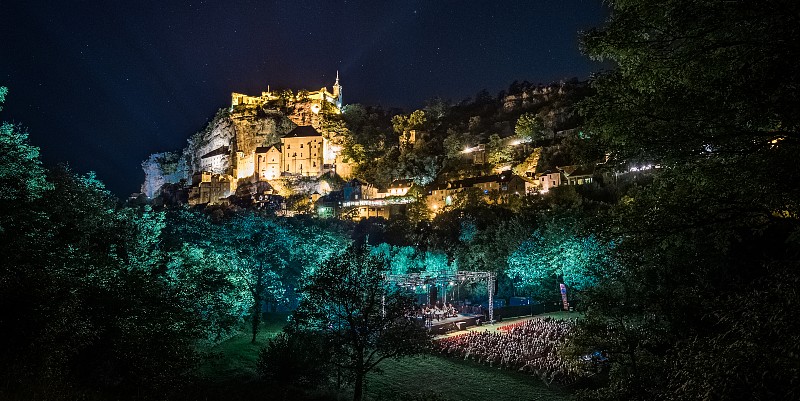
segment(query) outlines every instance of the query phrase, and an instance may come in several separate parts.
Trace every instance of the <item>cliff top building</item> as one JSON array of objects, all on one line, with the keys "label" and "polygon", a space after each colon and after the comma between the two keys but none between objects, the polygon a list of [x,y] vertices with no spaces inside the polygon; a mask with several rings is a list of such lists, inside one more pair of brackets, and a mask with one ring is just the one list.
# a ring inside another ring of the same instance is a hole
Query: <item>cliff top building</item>
[{"label": "cliff top building", "polygon": [[[300,92],[294,95],[297,101],[307,100],[312,103],[311,111],[318,113],[322,107],[322,102],[325,101],[336,106],[336,108],[340,110],[342,106],[342,87],[339,82],[338,70],[336,80],[330,92],[324,87],[316,91],[308,92]],[[232,97],[231,104],[232,107],[240,105],[262,105],[270,101],[282,99],[283,91],[270,91],[269,86],[267,91],[261,93],[261,96],[251,96],[244,94],[233,92],[231,96]]]}]

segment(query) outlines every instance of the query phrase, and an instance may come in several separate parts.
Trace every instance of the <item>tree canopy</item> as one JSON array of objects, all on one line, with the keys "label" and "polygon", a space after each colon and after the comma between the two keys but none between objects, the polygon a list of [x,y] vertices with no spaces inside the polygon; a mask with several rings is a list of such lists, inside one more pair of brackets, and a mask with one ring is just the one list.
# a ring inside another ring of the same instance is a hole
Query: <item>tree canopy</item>
[{"label": "tree canopy", "polygon": [[374,256],[365,245],[351,247],[345,252],[328,259],[310,277],[304,288],[302,300],[293,316],[293,322],[299,329],[319,333],[326,337],[333,351],[332,364],[352,374],[354,385],[354,400],[359,401],[363,394],[364,376],[385,359],[412,355],[423,351],[427,345],[428,335],[426,329],[406,316],[415,301],[402,290],[386,283],[385,276],[389,271],[382,258]]},{"label": "tree canopy", "polygon": [[784,45],[799,41],[798,18],[800,5],[792,1],[663,0],[658,2],[614,1],[609,22],[584,36],[584,46],[591,57],[616,64],[616,68],[598,75],[591,84],[597,93],[583,104],[591,134],[599,134],[612,152],[612,160],[622,165],[652,162],[662,167],[651,182],[630,189],[598,227],[604,240],[616,244],[610,265],[597,277],[598,285],[585,293],[586,315],[577,344],[609,350],[616,360],[606,387],[583,394],[590,399],[675,399],[796,398],[800,392],[796,379],[798,332],[790,327],[797,319],[797,292],[785,290],[798,282],[798,186],[798,109],[797,87],[800,74],[796,47]]}]

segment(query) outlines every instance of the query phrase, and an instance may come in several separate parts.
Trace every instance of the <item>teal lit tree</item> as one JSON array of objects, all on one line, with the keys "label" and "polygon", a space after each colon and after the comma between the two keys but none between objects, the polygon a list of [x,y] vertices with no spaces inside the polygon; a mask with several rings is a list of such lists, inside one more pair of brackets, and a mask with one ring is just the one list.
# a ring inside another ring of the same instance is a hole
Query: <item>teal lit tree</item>
[{"label": "teal lit tree", "polygon": [[[34,199],[40,197],[43,192],[51,188],[45,178],[45,171],[39,158],[39,148],[28,143],[28,134],[23,127],[7,122],[0,122],[0,202]],[[4,87],[0,87],[0,112],[8,90]],[[2,221],[0,221],[0,227],[2,227]]]},{"label": "teal lit tree", "polygon": [[592,269],[593,264],[597,263],[598,255],[605,251],[595,237],[591,236],[582,238],[578,237],[566,238],[556,242],[550,242],[538,231],[530,238],[524,242],[520,246],[508,259],[508,267],[507,274],[518,282],[522,287],[531,289],[534,293],[546,298],[544,294],[555,293],[559,280],[570,288],[579,291],[589,288],[595,283]]},{"label": "teal lit tree", "polygon": [[244,301],[249,310],[251,329],[251,342],[255,343],[261,320],[263,305],[267,302],[282,302],[285,290],[283,279],[285,271],[292,257],[292,249],[295,239],[290,229],[277,220],[252,213],[245,213],[235,217],[226,223],[223,230],[224,239],[226,243],[227,263],[229,264],[234,281],[234,285],[245,290],[247,295]]},{"label": "teal lit tree", "polygon": [[572,219],[556,219],[545,224],[543,228],[538,229],[513,252],[507,257],[508,266],[506,273],[521,287],[526,289],[537,298],[550,300],[557,294],[558,284],[563,282],[570,290],[581,292],[596,285],[598,273],[607,267],[609,260],[610,245],[601,241],[598,237],[592,234],[581,234],[568,222]]},{"label": "teal lit tree", "polygon": [[388,268],[384,259],[374,255],[364,246],[353,246],[343,253],[336,255],[321,265],[307,281],[300,304],[293,316],[293,324],[299,330],[317,333],[325,337],[332,348],[333,365],[350,373],[353,380],[355,401],[362,400],[365,375],[376,368],[382,360],[417,354],[426,349],[429,339],[427,331],[405,316],[414,303],[410,294],[386,282],[385,278]]}]

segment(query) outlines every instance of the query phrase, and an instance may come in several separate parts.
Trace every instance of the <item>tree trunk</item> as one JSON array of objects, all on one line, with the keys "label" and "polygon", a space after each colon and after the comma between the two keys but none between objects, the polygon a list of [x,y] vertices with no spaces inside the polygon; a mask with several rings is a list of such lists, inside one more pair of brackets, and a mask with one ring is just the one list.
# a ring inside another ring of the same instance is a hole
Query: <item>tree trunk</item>
[{"label": "tree trunk", "polygon": [[251,343],[255,344],[260,322],[262,296],[263,278],[263,274],[259,272],[256,283],[255,290],[253,294],[253,302],[252,325],[252,336]]},{"label": "tree trunk", "polygon": [[254,300],[252,318],[252,336],[251,343],[255,343],[260,323],[261,305],[261,297],[254,294]]},{"label": "tree trunk", "polygon": [[361,401],[363,396],[363,384],[364,372],[357,371],[355,379],[354,388],[353,401]]},{"label": "tree trunk", "polygon": [[361,401],[363,396],[364,385],[364,381],[366,373],[364,362],[364,349],[360,342],[357,347],[357,358],[354,371],[355,375],[354,392],[354,401]]}]

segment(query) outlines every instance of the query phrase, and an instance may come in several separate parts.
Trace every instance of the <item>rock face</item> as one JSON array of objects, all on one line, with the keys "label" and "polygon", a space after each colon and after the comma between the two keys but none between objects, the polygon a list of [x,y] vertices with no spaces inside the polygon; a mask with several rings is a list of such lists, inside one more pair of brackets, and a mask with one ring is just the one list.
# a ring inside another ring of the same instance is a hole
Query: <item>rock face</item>
[{"label": "rock face", "polygon": [[174,184],[188,179],[189,169],[185,159],[179,154],[171,152],[155,153],[142,163],[142,167],[145,173],[145,179],[140,191],[150,198],[157,196],[162,186],[169,183]]},{"label": "rock face", "polygon": [[253,117],[232,115],[231,120],[236,139],[234,151],[246,154],[252,154],[257,147],[268,146],[280,142],[280,137],[285,133],[291,130],[295,126],[282,113],[275,111],[262,111],[260,116]]},{"label": "rock face", "polygon": [[544,104],[560,100],[580,92],[588,88],[587,83],[574,80],[562,81],[558,83],[545,86],[541,85],[517,88],[519,90],[509,94],[503,98],[503,110],[509,112],[528,109]]},{"label": "rock face", "polygon": [[279,111],[258,108],[255,113],[249,110],[234,110],[229,118],[234,136],[231,146],[232,155],[231,171],[227,173],[239,178],[251,177],[255,172],[254,160],[252,156],[257,148],[269,146],[280,142],[280,138],[296,126],[292,121]]},{"label": "rock face", "polygon": [[279,143],[282,136],[299,125],[311,125],[319,129],[322,122],[319,110],[312,110],[312,104],[308,102],[296,102],[288,105],[281,111],[276,107],[245,105],[220,110],[204,129],[195,134],[187,140],[187,146],[180,152],[166,152],[154,154],[142,163],[145,177],[141,192],[151,198],[159,195],[160,188],[165,184],[192,183],[192,174],[203,171],[218,175],[230,176],[234,180],[251,177],[254,173],[253,156],[256,149]]}]

